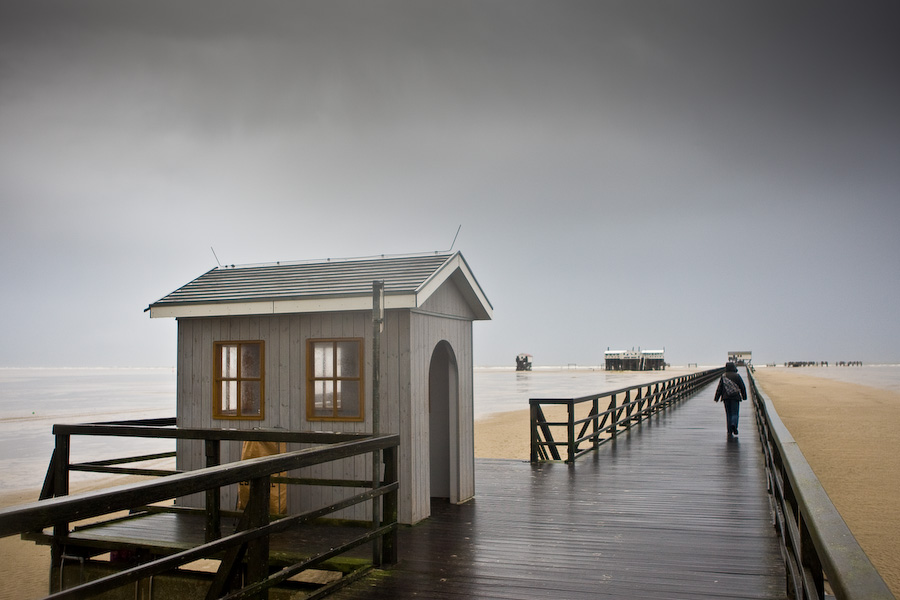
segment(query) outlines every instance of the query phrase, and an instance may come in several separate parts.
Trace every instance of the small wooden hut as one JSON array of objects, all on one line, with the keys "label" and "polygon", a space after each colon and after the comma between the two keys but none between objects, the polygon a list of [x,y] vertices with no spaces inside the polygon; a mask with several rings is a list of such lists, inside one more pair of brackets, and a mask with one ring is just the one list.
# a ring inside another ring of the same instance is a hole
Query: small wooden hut
[{"label": "small wooden hut", "polygon": [[[491,318],[493,309],[462,255],[458,252],[215,268],[149,306],[150,316],[177,318],[177,421],[180,427],[305,430],[309,431],[372,432],[373,426],[369,401],[372,391],[372,304],[374,280],[384,282],[384,329],[380,345],[380,432],[400,434],[400,522],[412,524],[429,516],[431,497],[443,497],[456,504],[474,497],[473,375],[472,322]],[[202,443],[186,441],[177,448],[179,469],[196,469],[204,465]],[[302,473],[307,477],[365,479],[372,469],[365,461],[347,461],[339,473]],[[318,498],[287,496],[289,512],[304,510],[310,502],[322,503],[332,491],[322,489]],[[239,460],[241,446],[224,446],[222,461]],[[223,507],[237,502],[237,490],[224,490]],[[348,514],[347,518],[368,518],[361,514]]]}]

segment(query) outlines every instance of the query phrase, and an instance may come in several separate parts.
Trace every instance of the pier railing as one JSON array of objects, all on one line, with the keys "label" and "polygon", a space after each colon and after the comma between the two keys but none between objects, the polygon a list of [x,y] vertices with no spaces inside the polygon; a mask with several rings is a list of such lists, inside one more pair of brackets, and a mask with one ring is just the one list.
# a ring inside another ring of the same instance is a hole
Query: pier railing
[{"label": "pier railing", "polygon": [[775,514],[775,526],[781,540],[787,580],[788,597],[806,600],[826,598],[826,582],[837,600],[891,600],[895,598],[839,514],[793,438],[781,420],[767,395],[760,389],[753,374],[748,369],[749,391],[753,400],[759,432],[766,463],[768,484]]},{"label": "pier railing", "polygon": [[[641,423],[646,418],[690,396],[702,387],[715,380],[725,369],[717,368],[658,381],[576,398],[564,399],[530,399],[531,462],[561,461],[564,452],[566,463],[572,463],[579,457],[598,448],[602,444],[615,439],[619,432]],[[558,414],[564,409],[564,419],[552,414]]]},{"label": "pier railing", "polygon": [[[52,527],[53,562],[57,562],[67,547],[71,523],[98,517],[114,520],[111,514],[122,511],[154,513],[159,511],[194,512],[196,508],[147,506],[198,493],[205,494],[205,543],[51,594],[53,599],[90,597],[161,574],[202,558],[220,559],[220,566],[213,579],[207,598],[266,597],[267,590],[302,572],[367,543],[373,543],[373,565],[392,564],[397,560],[396,534],[398,525],[398,462],[399,436],[307,432],[216,430],[170,428],[175,419],[54,426],[57,443],[39,501],[0,510],[0,537],[17,534],[36,539],[46,537],[42,530]],[[208,467],[186,472],[131,468],[118,465],[173,455],[165,453],[83,463],[69,463],[70,436],[91,435],[205,440]],[[363,535],[270,574],[269,537],[365,502],[372,502],[372,525]],[[369,489],[320,508],[286,516],[270,514],[270,485],[277,482],[339,486]],[[313,480],[279,477],[280,473],[373,453],[382,460],[383,475],[375,481]],[[320,444],[310,448],[218,465],[221,440],[253,440]],[[69,495],[69,471],[79,471],[160,476],[145,482],[128,484],[98,491]],[[238,519],[234,534],[221,535],[220,488],[249,481],[249,496],[245,510],[234,515]],[[335,588],[357,578],[362,572],[333,584]],[[245,584],[238,591],[233,588],[235,580],[243,576]]]}]

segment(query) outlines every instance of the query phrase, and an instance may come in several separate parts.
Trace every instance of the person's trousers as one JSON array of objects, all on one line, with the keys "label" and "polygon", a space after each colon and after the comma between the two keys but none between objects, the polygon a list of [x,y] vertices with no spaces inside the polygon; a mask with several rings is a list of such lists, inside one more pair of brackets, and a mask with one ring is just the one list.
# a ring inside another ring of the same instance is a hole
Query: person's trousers
[{"label": "person's trousers", "polygon": [[723,401],[726,413],[726,422],[729,433],[730,432],[738,428],[740,400],[732,399],[727,399]]}]

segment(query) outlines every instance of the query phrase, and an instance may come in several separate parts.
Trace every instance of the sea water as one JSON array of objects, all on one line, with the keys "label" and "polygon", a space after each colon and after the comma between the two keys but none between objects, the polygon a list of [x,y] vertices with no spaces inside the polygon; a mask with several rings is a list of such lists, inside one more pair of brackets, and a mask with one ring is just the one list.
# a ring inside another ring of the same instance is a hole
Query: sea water
[{"label": "sea water", "polygon": [[[174,368],[113,368],[33,369],[0,368],[0,491],[40,489],[55,442],[51,427],[57,423],[81,423],[133,419],[171,417],[175,415],[176,374]],[[475,368],[473,381],[475,419],[495,413],[527,409],[530,398],[573,398],[628,387],[681,375],[698,369],[676,368],[651,372],[620,372],[587,367],[542,367],[530,372],[517,372],[512,368]],[[96,460],[137,454],[169,451],[173,449],[172,441],[130,439],[124,448],[121,438],[77,436],[72,443],[71,456],[73,461]],[[867,365],[859,367],[802,367],[791,371],[900,392],[900,365]]]},{"label": "sea water", "polygon": [[[41,488],[55,442],[51,427],[58,423],[85,423],[132,419],[175,417],[175,368],[2,368],[0,372],[0,487],[5,491]],[[78,436],[72,439],[71,460],[78,461],[169,451],[175,448],[171,441],[130,439],[125,450],[121,438],[91,437]]]}]

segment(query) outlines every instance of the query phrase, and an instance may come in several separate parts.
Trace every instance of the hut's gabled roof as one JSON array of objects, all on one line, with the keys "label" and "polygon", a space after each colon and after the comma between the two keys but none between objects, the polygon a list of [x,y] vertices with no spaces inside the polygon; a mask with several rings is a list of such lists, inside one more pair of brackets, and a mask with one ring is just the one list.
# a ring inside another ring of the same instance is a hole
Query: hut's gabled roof
[{"label": "hut's gabled roof", "polygon": [[447,280],[454,281],[477,319],[491,319],[493,309],[461,254],[458,252],[352,259],[215,268],[150,305],[150,317],[189,317],[342,311],[372,309],[372,281],[384,281],[385,309],[418,308]]}]

